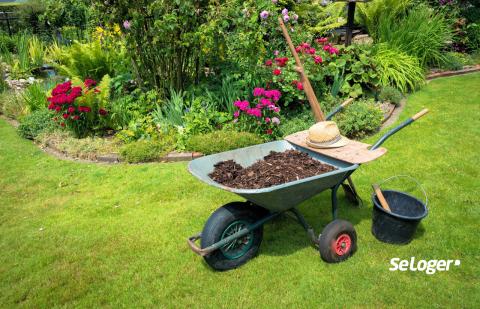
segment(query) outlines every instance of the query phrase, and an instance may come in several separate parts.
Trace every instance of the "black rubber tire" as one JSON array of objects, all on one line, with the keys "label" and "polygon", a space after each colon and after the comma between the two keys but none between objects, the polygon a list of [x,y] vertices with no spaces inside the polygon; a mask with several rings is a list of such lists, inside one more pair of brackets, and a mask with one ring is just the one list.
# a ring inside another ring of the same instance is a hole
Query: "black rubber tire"
[{"label": "black rubber tire", "polygon": [[[345,220],[338,219],[329,223],[323,230],[320,236],[319,241],[319,248],[320,254],[322,258],[325,262],[332,263],[336,263],[341,262],[347,259],[354,254],[357,248],[357,237],[356,232],[352,224]],[[348,234],[351,240],[350,249],[346,253],[342,255],[338,255],[333,248],[333,245],[337,238],[343,234]]]},{"label": "black rubber tire", "polygon": [[[255,206],[247,202],[234,202],[225,205],[216,210],[208,219],[202,231],[201,248],[205,248],[221,240],[221,237],[226,228],[235,221],[242,220],[252,224],[269,212],[261,207]],[[204,257],[207,264],[215,270],[222,271],[233,269],[242,265],[257,255],[260,246],[263,238],[263,226],[252,231],[253,241],[251,246],[246,253],[239,257],[234,259],[227,259],[221,250],[216,250]]]}]

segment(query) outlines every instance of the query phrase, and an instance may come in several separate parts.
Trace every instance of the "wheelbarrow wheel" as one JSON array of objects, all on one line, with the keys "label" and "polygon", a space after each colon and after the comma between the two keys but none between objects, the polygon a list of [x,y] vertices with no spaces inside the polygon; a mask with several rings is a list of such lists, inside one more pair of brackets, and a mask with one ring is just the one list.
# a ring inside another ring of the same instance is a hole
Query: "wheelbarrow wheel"
[{"label": "wheelbarrow wheel", "polygon": [[[263,208],[251,204],[246,202],[233,202],[225,205],[215,211],[207,221],[202,232],[201,247],[206,248],[235,233],[259,220],[264,212]],[[223,271],[236,268],[244,264],[257,255],[263,236],[263,226],[260,227],[250,232],[244,236],[227,244],[204,257],[207,264],[216,270]]]},{"label": "wheelbarrow wheel", "polygon": [[336,263],[344,261],[354,254],[357,248],[357,239],[356,232],[352,224],[345,220],[337,219],[328,224],[323,230],[319,240],[319,250],[323,260],[329,263]]}]

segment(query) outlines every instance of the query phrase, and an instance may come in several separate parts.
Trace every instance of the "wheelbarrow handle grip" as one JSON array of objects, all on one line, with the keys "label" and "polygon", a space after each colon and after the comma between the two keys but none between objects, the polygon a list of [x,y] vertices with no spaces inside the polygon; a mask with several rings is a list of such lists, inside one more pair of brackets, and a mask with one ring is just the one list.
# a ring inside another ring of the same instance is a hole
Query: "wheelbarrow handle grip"
[{"label": "wheelbarrow handle grip", "polygon": [[402,123],[396,127],[389,131],[378,140],[370,149],[370,150],[374,150],[378,148],[391,136],[400,130],[409,125],[430,111],[427,109],[423,109],[423,110],[411,117],[406,120]]},{"label": "wheelbarrow handle grip", "polygon": [[354,101],[354,99],[352,98],[350,98],[348,99],[338,106],[331,112],[327,115],[326,120],[330,120],[334,115],[343,110],[346,106]]}]

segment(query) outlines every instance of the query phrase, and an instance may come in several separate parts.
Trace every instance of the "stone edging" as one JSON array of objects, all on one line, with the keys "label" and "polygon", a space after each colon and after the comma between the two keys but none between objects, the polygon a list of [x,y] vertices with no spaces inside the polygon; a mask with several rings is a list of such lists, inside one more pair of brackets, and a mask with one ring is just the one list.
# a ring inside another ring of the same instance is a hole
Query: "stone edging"
[{"label": "stone edging", "polygon": [[428,80],[436,79],[436,78],[453,76],[466,74],[470,73],[479,72],[480,70],[480,65],[476,65],[472,67],[468,67],[461,70],[455,71],[447,71],[429,74],[426,78]]}]

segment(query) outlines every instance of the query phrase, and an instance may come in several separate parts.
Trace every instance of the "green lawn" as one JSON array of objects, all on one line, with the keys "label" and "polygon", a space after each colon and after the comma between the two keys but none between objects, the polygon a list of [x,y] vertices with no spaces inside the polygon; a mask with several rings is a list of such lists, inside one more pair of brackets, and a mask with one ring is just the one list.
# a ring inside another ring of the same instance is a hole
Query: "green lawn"
[{"label": "green lawn", "polygon": [[[62,307],[240,307],[244,308],[396,307],[477,307],[480,302],[479,273],[479,164],[478,149],[480,142],[480,74],[435,80],[411,97],[400,121],[428,106],[431,113],[394,136],[384,145],[390,150],[383,158],[361,167],[353,176],[367,207],[353,208],[341,197],[339,216],[355,224],[360,247],[354,257],[341,264],[324,264],[301,228],[289,218],[281,218],[265,226],[264,239],[259,256],[239,269],[222,273],[214,272],[186,246],[186,237],[201,230],[208,216],[218,207],[239,197],[210,187],[198,181],[187,172],[186,164],[100,165],[60,161],[45,154],[29,141],[21,139],[10,125],[0,119],[0,307],[21,306],[39,308]],[[380,243],[371,234],[370,184],[396,174],[409,174],[423,182],[429,196],[430,214],[423,222],[413,242],[405,247]],[[390,258],[408,259],[413,256],[425,259],[460,259],[462,264],[449,271],[428,275],[416,272],[389,272]],[[329,192],[325,192],[299,206],[318,232],[331,219]],[[373,142],[380,134],[368,140]]]}]

